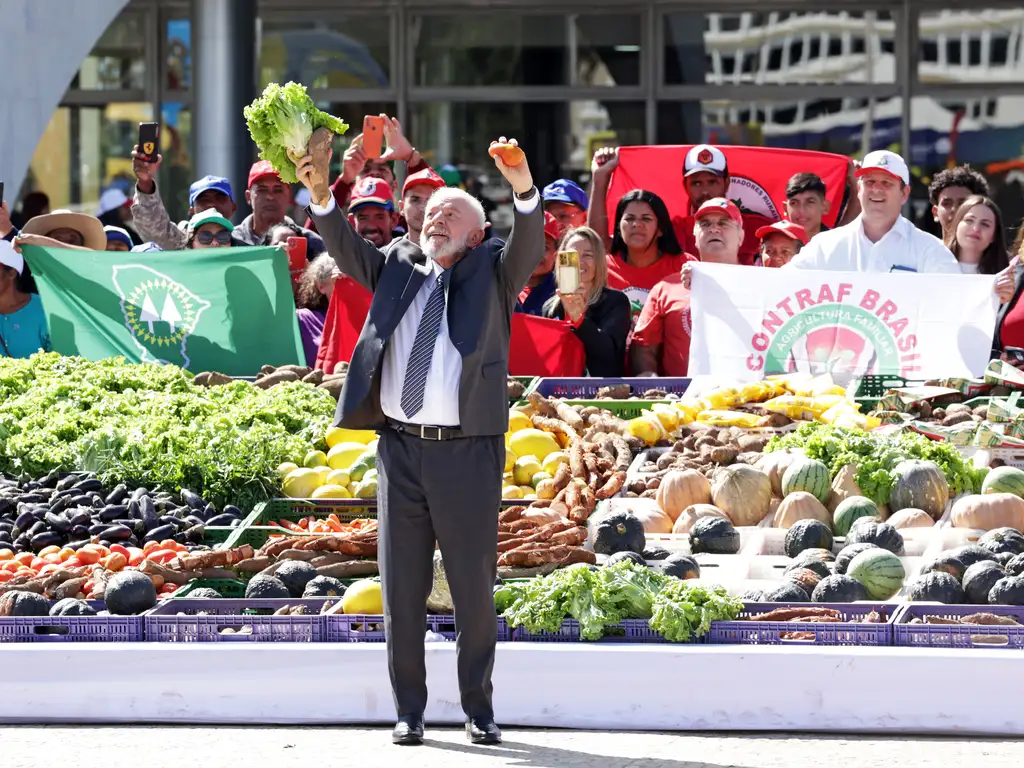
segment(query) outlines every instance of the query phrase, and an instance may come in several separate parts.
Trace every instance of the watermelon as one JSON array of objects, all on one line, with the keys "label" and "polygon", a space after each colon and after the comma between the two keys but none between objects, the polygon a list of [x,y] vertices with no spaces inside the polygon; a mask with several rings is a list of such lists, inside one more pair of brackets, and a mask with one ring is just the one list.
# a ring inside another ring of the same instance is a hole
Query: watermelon
[{"label": "watermelon", "polygon": [[841,502],[836,508],[834,514],[834,534],[841,537],[846,536],[855,521],[864,517],[879,517],[879,511],[877,505],[871,500],[863,496],[850,496]]},{"label": "watermelon", "polygon": [[1004,493],[1010,493],[1024,499],[1024,470],[1009,466],[1002,466],[991,470],[986,476],[981,489],[981,494]]},{"label": "watermelon", "polygon": [[897,556],[887,550],[879,548],[873,548],[864,551],[854,557],[849,566],[846,574],[861,583],[867,591],[870,598],[874,600],[888,600],[898,593],[902,587],[906,574],[903,564]]},{"label": "watermelon", "polygon": [[801,491],[809,493],[816,497],[822,504],[827,505],[831,494],[831,478],[830,473],[826,465],[819,461],[803,457],[799,457],[792,462],[783,474],[781,485],[784,497],[794,492]]},{"label": "watermelon", "polygon": [[909,460],[898,463],[892,472],[897,476],[890,495],[889,508],[891,514],[907,508],[921,509],[937,521],[942,517],[950,497],[950,491],[947,479],[941,468],[932,461]]}]

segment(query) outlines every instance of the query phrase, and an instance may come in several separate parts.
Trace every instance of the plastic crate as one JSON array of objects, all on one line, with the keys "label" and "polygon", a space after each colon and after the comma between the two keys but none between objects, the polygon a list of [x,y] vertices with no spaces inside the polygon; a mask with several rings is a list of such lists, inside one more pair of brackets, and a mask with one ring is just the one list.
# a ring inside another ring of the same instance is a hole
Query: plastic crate
[{"label": "plastic crate", "polygon": [[[326,616],[327,638],[329,642],[372,642],[381,643],[386,641],[383,615],[333,614]],[[432,631],[451,641],[455,641],[457,636],[454,615],[428,615],[426,619],[425,631]],[[497,625],[497,641],[504,642],[512,639],[506,620],[502,617],[496,617]]]},{"label": "plastic crate", "polygon": [[[509,378],[519,382],[524,386],[524,396],[531,391],[532,387],[534,387],[538,378],[533,376],[509,376]],[[522,399],[509,398],[509,402],[510,406],[520,401]]]},{"label": "plastic crate", "polygon": [[235,531],[242,526],[243,521],[241,521],[238,526],[230,527],[206,527],[204,533],[202,543],[215,549],[223,548]]},{"label": "plastic crate", "polygon": [[[913,603],[902,606],[893,625],[893,645],[904,647],[981,648],[1001,648],[1024,649],[1024,606],[984,605],[935,605]],[[912,619],[930,616],[953,619],[981,612],[1010,617],[1021,623],[1022,626],[978,625],[911,624]]]},{"label": "plastic crate", "polygon": [[855,382],[854,397],[858,399],[864,398],[877,400],[883,397],[889,390],[893,389],[924,385],[925,380],[910,380],[894,375],[867,375]]},{"label": "plastic crate", "polygon": [[[143,616],[146,640],[152,642],[326,642],[325,617],[318,613],[325,601],[338,598],[269,599],[209,599],[169,598]],[[301,616],[269,616],[283,605],[306,605],[315,613]],[[246,626],[251,627],[251,633],[243,634],[236,632]],[[226,628],[235,629],[235,633],[224,634],[219,631]]]},{"label": "plastic crate", "polygon": [[[25,642],[141,642],[143,638],[143,618],[139,616],[82,616],[48,617],[0,617],[0,643]],[[98,611],[104,610],[104,602],[89,600],[88,604]]]},{"label": "plastic crate", "polygon": [[[891,644],[893,622],[900,606],[896,604],[872,603],[826,604],[821,605],[839,611],[846,621],[833,623],[823,622],[752,622],[739,619],[786,607],[808,607],[809,603],[746,603],[737,620],[712,622],[707,642],[711,644],[774,644],[852,646],[887,646]],[[873,611],[878,611],[886,620],[885,624],[864,623],[856,621]],[[781,635],[795,632],[814,633],[813,639],[786,639]]]},{"label": "plastic crate", "polygon": [[225,598],[239,599],[244,598],[247,585],[245,580],[225,579],[196,579],[184,585],[165,599],[175,599],[188,597],[193,592],[201,588],[211,588],[216,590]]},{"label": "plastic crate", "polygon": [[[513,628],[511,632],[513,642],[582,642],[660,644],[669,643],[663,636],[649,627],[648,619],[627,619],[606,628],[603,636],[595,641],[584,641],[580,635],[579,621],[566,619],[558,632],[546,632],[532,633],[522,626]],[[696,638],[691,642],[698,643],[703,642],[703,638]]]}]

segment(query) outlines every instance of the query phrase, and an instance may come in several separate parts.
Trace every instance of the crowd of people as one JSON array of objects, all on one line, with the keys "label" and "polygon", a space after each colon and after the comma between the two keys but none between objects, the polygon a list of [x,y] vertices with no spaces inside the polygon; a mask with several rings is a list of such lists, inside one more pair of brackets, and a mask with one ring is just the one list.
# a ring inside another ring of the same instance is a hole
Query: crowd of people
[{"label": "crowd of people", "polygon": [[[795,168],[779,206],[785,217],[777,221],[739,208],[729,197],[730,176],[727,150],[704,144],[691,148],[680,171],[680,191],[689,203],[688,215],[672,217],[664,199],[648,189],[633,189],[614,202],[614,221],[608,222],[608,189],[618,163],[618,148],[600,148],[593,157],[589,190],[565,177],[543,185],[545,256],[519,296],[515,312],[566,322],[583,346],[585,376],[686,376],[691,327],[689,265],[697,261],[749,267],[871,272],[936,272],[991,275],[1001,306],[992,354],[1024,345],[1024,268],[1017,265],[1024,229],[1008,248],[1005,223],[984,176],[968,166],[952,167],[933,177],[929,190],[933,216],[942,233],[941,239],[918,229],[901,213],[910,193],[910,173],[902,156],[887,150],[869,152],[861,162],[851,162],[842,211],[830,218],[829,191],[821,177]],[[286,184],[266,160],[254,163],[243,196],[252,212],[239,223],[232,223],[239,205],[229,180],[206,175],[190,185],[188,220],[172,222],[156,185],[161,159],[151,163],[133,151],[134,193],[131,198],[115,187],[102,194],[96,215],[50,208],[45,194],[29,193],[13,216],[5,200],[0,205],[0,346],[5,356],[24,356],[49,345],[44,313],[21,248],[25,244],[89,250],[148,252],[247,246],[278,246],[289,253],[300,333],[307,363],[316,364],[331,301],[354,301],[360,288],[340,273],[307,211],[309,191]],[[359,235],[381,249],[400,236],[419,242],[428,199],[452,180],[427,165],[395,119],[382,115],[387,149],[379,159],[368,158],[358,135],[345,152],[331,193]],[[580,284],[573,292],[560,292],[555,265],[560,250],[578,254]],[[496,236],[487,221],[484,239]]]}]

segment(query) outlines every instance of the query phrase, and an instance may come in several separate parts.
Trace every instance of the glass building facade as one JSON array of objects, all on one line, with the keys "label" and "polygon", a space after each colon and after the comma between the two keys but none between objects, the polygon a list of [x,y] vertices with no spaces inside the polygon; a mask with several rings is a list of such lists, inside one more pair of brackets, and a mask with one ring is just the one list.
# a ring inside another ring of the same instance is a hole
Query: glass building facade
[{"label": "glass building facade", "polygon": [[[953,163],[969,163],[988,174],[1009,223],[1024,217],[1024,8],[991,0],[979,8],[953,2],[901,0],[713,2],[495,1],[378,0],[256,0],[256,94],[267,82],[293,80],[305,83],[317,103],[358,129],[365,113],[397,114],[415,146],[433,165],[454,164],[501,204],[504,193],[485,155],[489,141],[501,134],[520,137],[539,183],[565,175],[587,182],[591,154],[599,145],[708,142],[826,150],[856,157],[871,149],[890,148],[906,156],[915,176],[912,214],[927,222],[927,185],[933,174]],[[132,0],[103,34],[81,66],[40,139],[21,193],[38,189],[48,192],[53,207],[94,207],[101,191],[112,185],[132,186],[130,154],[140,120],[161,121],[164,159],[162,186],[172,217],[184,217],[189,181],[208,172],[195,166],[194,85],[197,78],[216,78],[222,73],[195,70],[191,4],[172,0]]]}]

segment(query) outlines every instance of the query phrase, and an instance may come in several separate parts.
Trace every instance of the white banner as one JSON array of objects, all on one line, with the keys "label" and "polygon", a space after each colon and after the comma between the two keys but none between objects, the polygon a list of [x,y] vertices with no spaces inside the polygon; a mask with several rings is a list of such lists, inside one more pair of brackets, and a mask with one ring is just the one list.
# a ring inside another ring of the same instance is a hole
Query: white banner
[{"label": "white banner", "polygon": [[689,365],[690,376],[710,374],[751,381],[773,374],[797,371],[817,374],[829,371],[839,379],[868,374],[896,375],[911,379],[982,375],[989,360],[998,302],[994,292],[995,277],[940,274],[858,273],[761,268],[702,263],[694,265],[691,286],[692,329]]}]

